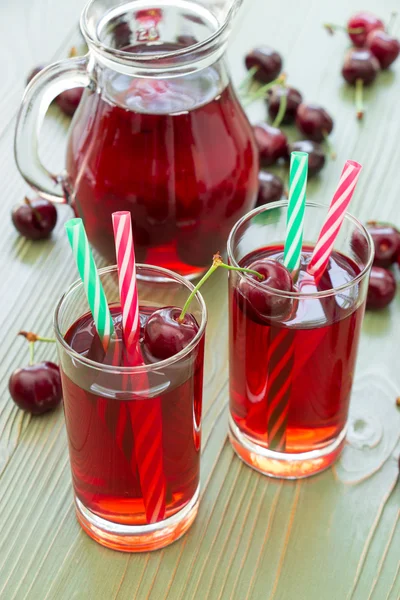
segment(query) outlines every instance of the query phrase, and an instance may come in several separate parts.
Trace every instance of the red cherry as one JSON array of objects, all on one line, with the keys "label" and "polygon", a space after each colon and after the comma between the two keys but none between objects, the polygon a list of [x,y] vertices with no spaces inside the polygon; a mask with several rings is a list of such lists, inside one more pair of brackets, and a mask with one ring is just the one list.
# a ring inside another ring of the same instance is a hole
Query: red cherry
[{"label": "red cherry", "polygon": [[346,55],[342,70],[342,74],[345,80],[350,84],[355,84],[358,79],[362,80],[365,85],[368,85],[374,81],[380,69],[379,62],[369,49],[365,48],[360,49],[356,48],[351,48]]},{"label": "red cherry", "polygon": [[68,116],[73,116],[79,104],[83,94],[84,88],[79,87],[77,88],[73,88],[60,93],[55,100],[58,105],[63,112]]},{"label": "red cherry", "polygon": [[43,362],[18,369],[12,373],[9,382],[9,390],[12,398],[17,405],[22,409],[34,415],[39,415],[55,408],[60,402],[62,398],[62,393],[60,373],[57,365],[51,362]]},{"label": "red cherry", "polygon": [[321,171],[325,164],[326,160],[325,153],[321,145],[315,142],[308,140],[302,140],[300,141],[296,141],[289,145],[289,152],[297,151],[302,152],[307,152],[309,156],[308,159],[308,176],[311,177],[315,175]]},{"label": "red cherry", "polygon": [[367,309],[382,309],[389,305],[392,301],[396,293],[396,282],[393,273],[390,271],[381,267],[373,266],[371,270],[366,305]]},{"label": "red cherry", "polygon": [[293,284],[291,275],[284,265],[274,260],[268,259],[260,259],[255,261],[246,267],[259,273],[265,277],[262,281],[255,275],[248,275],[242,278],[239,285],[239,293],[246,301],[244,305],[246,311],[255,321],[272,318],[282,318],[289,314],[291,310],[292,302],[291,298],[287,298],[275,294],[265,287],[286,292],[293,292]]},{"label": "red cherry", "polygon": [[12,211],[12,221],[16,229],[26,238],[32,240],[38,240],[48,238],[56,225],[57,219],[57,211],[53,204],[44,199],[38,198],[32,200],[26,199],[26,203],[16,206]]},{"label": "red cherry", "polygon": [[283,64],[280,54],[268,46],[263,46],[254,49],[245,56],[245,66],[249,70],[257,66],[257,70],[254,75],[254,79],[262,83],[267,84],[276,79],[281,72]]},{"label": "red cherry", "polygon": [[397,258],[398,253],[400,253],[400,232],[394,227],[390,225],[376,222],[369,222],[367,225],[368,230],[372,237],[374,244],[375,252],[374,261],[374,265],[381,267],[388,267],[395,263]]},{"label": "red cherry", "polygon": [[187,346],[197,334],[199,327],[196,320],[190,313],[186,313],[183,321],[179,321],[179,319],[182,309],[172,306],[168,306],[154,311],[147,321],[144,327],[144,344],[145,348],[151,356],[158,360],[163,360],[171,357],[177,354]]},{"label": "red cherry", "polygon": [[275,119],[278,113],[282,96],[287,96],[287,104],[285,114],[282,120],[282,124],[290,124],[294,122],[298,107],[302,101],[302,96],[300,92],[294,88],[277,85],[272,88],[269,93],[267,99],[269,116],[272,121]]},{"label": "red cherry", "polygon": [[288,155],[288,145],[286,136],[281,130],[265,123],[260,123],[253,127],[253,130],[258,148],[259,149],[260,161],[263,166],[269,166],[275,163],[281,158],[285,159]]},{"label": "red cherry", "polygon": [[[371,13],[366,11],[362,11],[357,13],[350,18],[347,24],[348,32],[350,38],[355,46],[361,47],[365,45],[368,34],[374,30],[384,30],[384,25],[383,21]],[[361,30],[359,31],[353,31],[355,30]]]},{"label": "red cherry", "polygon": [[266,171],[260,171],[259,176],[259,188],[258,197],[257,201],[256,206],[260,206],[268,203],[277,201],[281,200],[284,194],[284,185],[281,179],[276,175]]},{"label": "red cherry", "polygon": [[396,60],[400,53],[400,42],[395,38],[383,31],[379,30],[374,30],[368,34],[367,41],[367,46],[371,52],[377,59],[382,69],[386,69]]},{"label": "red cherry", "polygon": [[303,103],[298,106],[296,117],[296,125],[301,132],[309,139],[318,142],[322,142],[331,132],[333,128],[333,120],[325,109],[317,105]]},{"label": "red cherry", "polygon": [[40,65],[32,69],[32,70],[28,75],[26,81],[26,85],[28,85],[33,78],[46,67],[44,65]]}]

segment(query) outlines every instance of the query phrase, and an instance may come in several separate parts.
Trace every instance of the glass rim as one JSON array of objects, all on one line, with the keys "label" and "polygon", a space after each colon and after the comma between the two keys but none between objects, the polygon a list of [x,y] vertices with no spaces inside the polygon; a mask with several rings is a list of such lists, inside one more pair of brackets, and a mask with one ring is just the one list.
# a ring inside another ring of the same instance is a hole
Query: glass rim
[{"label": "glass rim", "polygon": [[[350,281],[330,289],[317,292],[286,292],[264,285],[262,289],[267,289],[269,293],[286,298],[299,299],[322,298],[331,296],[348,289],[360,282],[368,273],[372,265],[374,257],[374,246],[372,238],[365,226],[354,216],[346,212],[344,220],[349,221],[363,234],[367,241],[369,257],[363,269]],[[233,247],[233,241],[238,230],[246,221],[261,213],[274,208],[283,208],[288,206],[288,200],[285,199],[257,207],[238,220],[231,230],[227,242],[227,252],[229,263],[233,266],[240,267],[234,256]],[[236,271],[237,275],[243,278],[256,287],[261,286],[260,282],[252,278],[249,274]],[[312,201],[306,201],[306,207],[321,208],[327,211],[329,207],[324,204]]]},{"label": "glass rim", "polygon": [[[137,366],[116,366],[100,363],[83,356],[73,349],[66,341],[60,329],[59,322],[60,312],[64,304],[71,295],[85,284],[79,279],[74,281],[62,295],[56,305],[53,316],[53,324],[56,340],[71,357],[75,360],[86,366],[99,371],[116,374],[139,373],[146,373],[158,370],[172,365],[177,362],[191,352],[199,343],[205,331],[207,320],[207,308],[202,294],[198,291],[194,297],[198,300],[201,310],[201,322],[196,336],[191,340],[189,344],[178,353],[166,359],[153,363]],[[140,263],[136,263],[136,269],[148,269],[159,272],[163,277],[168,276],[168,280],[173,280],[185,286],[191,294],[195,286],[188,280],[176,273],[167,269],[153,265],[148,265]],[[99,269],[99,276],[117,272],[117,265],[113,265]],[[91,312],[88,306],[88,312]]]},{"label": "glass rim", "polygon": [[[143,66],[150,67],[153,61],[155,64],[155,68],[160,69],[159,61],[167,59],[170,60],[175,58],[180,59],[187,57],[191,54],[198,51],[204,52],[208,50],[212,54],[225,40],[225,35],[229,29],[232,19],[241,3],[239,0],[235,0],[229,10],[222,24],[213,32],[203,40],[191,45],[175,50],[164,52],[149,54],[130,52],[115,48],[101,42],[97,37],[93,35],[89,24],[90,18],[89,13],[92,7],[98,0],[89,0],[83,8],[80,19],[80,25],[82,33],[89,45],[92,45],[97,51],[113,60],[117,61],[121,60],[125,63],[138,64]],[[189,60],[186,64],[197,61],[198,57],[194,56],[192,61]],[[172,65],[165,65],[165,70]]]}]

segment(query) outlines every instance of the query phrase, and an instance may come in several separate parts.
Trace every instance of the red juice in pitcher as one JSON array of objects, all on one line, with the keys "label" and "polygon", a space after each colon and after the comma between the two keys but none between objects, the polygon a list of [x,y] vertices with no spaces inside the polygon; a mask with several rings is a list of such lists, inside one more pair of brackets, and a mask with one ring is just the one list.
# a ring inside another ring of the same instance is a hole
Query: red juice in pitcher
[{"label": "red juice in pitcher", "polygon": [[[250,125],[220,63],[185,76],[161,79],[130,77],[115,71],[105,69],[99,74],[101,93],[86,93],[72,124],[67,156],[67,169],[73,192],[72,201],[77,214],[83,218],[89,239],[94,247],[111,263],[116,262],[110,213],[117,210],[131,210],[137,260],[165,267],[189,277],[201,273],[210,261],[213,253],[224,247],[229,232],[235,221],[254,205],[258,188],[258,156]],[[157,52],[171,48],[167,47],[157,46]],[[132,51],[139,52],[141,47],[135,46]],[[152,51],[146,45],[142,51]]]},{"label": "red juice in pitcher", "polygon": [[[295,285],[295,292],[311,294],[308,300],[304,295],[287,299],[291,304],[285,319],[276,320],[259,318],[242,294],[239,286],[230,286],[230,396],[231,416],[238,429],[257,444],[267,449],[294,454],[316,450],[329,445],[345,428],[354,374],[358,341],[365,305],[364,301],[360,302],[357,284],[334,294],[311,298],[313,293],[339,288],[355,279],[360,272],[353,260],[334,250],[327,269],[318,286],[306,270],[313,248],[305,246],[302,253],[301,265]],[[240,260],[240,266],[247,267],[257,259],[270,258],[283,262],[283,246],[260,248]],[[284,446],[275,443],[284,435]]]},{"label": "red juice in pitcher", "polygon": [[[148,523],[148,514],[141,484],[142,460],[152,459],[154,430],[146,432],[145,418],[149,411],[159,411],[161,444],[160,464],[154,467],[163,474],[164,484],[165,519],[172,516],[186,506],[195,495],[199,484],[200,436],[204,342],[203,338],[194,362],[190,357],[171,370],[169,378],[162,374],[148,374],[150,385],[160,390],[157,395],[127,399],[117,397],[119,393],[111,397],[101,392],[111,386],[102,386],[108,375],[98,370],[97,376],[89,378],[87,370],[79,377],[79,365],[74,369],[74,382],[61,370],[64,398],[64,405],[74,488],[78,500],[94,514],[110,522],[131,525],[143,525]],[[122,338],[121,313],[120,307],[114,306],[111,310],[117,337],[110,345],[105,357],[91,315],[87,314],[78,319],[67,331],[64,339],[74,351],[101,364],[121,366]],[[153,311],[150,307],[140,307],[141,327]],[[141,342],[141,350],[145,363],[150,362]],[[121,374],[120,389],[126,389],[125,383]]]}]

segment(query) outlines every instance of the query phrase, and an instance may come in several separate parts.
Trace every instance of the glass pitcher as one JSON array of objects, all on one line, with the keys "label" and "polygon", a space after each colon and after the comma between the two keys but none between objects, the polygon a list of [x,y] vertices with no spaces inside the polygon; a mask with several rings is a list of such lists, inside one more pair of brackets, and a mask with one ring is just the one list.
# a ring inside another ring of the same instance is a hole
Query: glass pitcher
[{"label": "glass pitcher", "polygon": [[[148,0],[91,0],[81,15],[81,29],[90,50],[86,56],[61,61],[46,68],[32,81],[25,93],[16,129],[15,150],[18,167],[28,183],[44,197],[56,203],[70,203],[77,215],[83,218],[90,242],[109,263],[115,262],[111,212],[118,210],[131,210],[137,260],[168,268],[188,277],[199,275],[210,262],[213,253],[224,248],[230,230],[235,222],[255,204],[258,187],[258,155],[251,128],[232,87],[223,58],[233,18],[243,0],[160,0],[154,3]],[[65,173],[51,174],[40,161],[38,154],[38,138],[40,127],[49,104],[62,90],[85,85],[85,91],[70,128]]]}]

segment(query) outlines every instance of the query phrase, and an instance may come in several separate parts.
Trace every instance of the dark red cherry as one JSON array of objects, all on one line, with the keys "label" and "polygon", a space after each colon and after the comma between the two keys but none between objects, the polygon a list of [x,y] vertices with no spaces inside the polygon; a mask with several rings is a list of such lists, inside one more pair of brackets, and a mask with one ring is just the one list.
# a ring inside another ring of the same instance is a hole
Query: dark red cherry
[{"label": "dark red cherry", "polygon": [[395,278],[392,272],[381,267],[373,266],[371,271],[368,290],[366,307],[369,309],[383,309],[391,303],[396,293],[396,283]]},{"label": "dark red cherry", "polygon": [[26,81],[26,85],[28,85],[33,78],[40,72],[45,68],[44,65],[39,65],[41,66],[38,66],[33,69],[32,70],[27,77]]},{"label": "dark red cherry", "polygon": [[275,119],[278,113],[282,96],[286,96],[287,100],[287,104],[285,114],[282,120],[282,124],[290,124],[294,122],[296,115],[297,109],[302,101],[302,96],[299,91],[293,88],[278,85],[273,87],[270,91],[267,99],[269,116],[272,121]]},{"label": "dark red cherry", "polygon": [[276,79],[281,72],[283,64],[280,54],[270,47],[266,46],[262,46],[254,49],[246,55],[245,60],[246,68],[249,70],[254,67],[258,67],[254,75],[254,79],[265,84],[269,83]]},{"label": "dark red cherry", "polygon": [[281,179],[276,175],[266,171],[260,171],[259,176],[259,189],[257,201],[256,205],[259,206],[272,202],[281,200],[284,194],[284,185]]},{"label": "dark red cherry", "polygon": [[123,49],[128,46],[129,47],[131,43],[132,29],[127,21],[120,21],[115,27],[113,31],[113,46],[118,49]]},{"label": "dark red cherry", "polygon": [[290,313],[292,304],[291,298],[280,296],[272,292],[269,288],[283,292],[293,292],[293,284],[291,275],[284,265],[274,260],[268,259],[259,259],[245,267],[256,271],[265,277],[262,281],[255,275],[247,275],[241,278],[239,286],[239,292],[246,300],[250,307],[246,305],[246,310],[250,313],[250,317],[254,313],[255,318],[282,318],[286,316]]},{"label": "dark red cherry", "polygon": [[12,211],[12,221],[16,229],[26,238],[32,240],[38,240],[48,238],[56,225],[57,219],[57,211],[53,204],[44,199],[38,198],[32,200],[26,199],[24,204],[16,206]]},{"label": "dark red cherry", "polygon": [[346,55],[342,70],[342,74],[345,80],[350,84],[355,84],[358,79],[362,80],[365,85],[371,84],[375,79],[380,69],[379,63],[377,59],[368,48],[351,48]]},{"label": "dark red cherry", "polygon": [[397,256],[400,251],[400,232],[394,227],[390,225],[376,222],[369,222],[367,225],[368,230],[372,237],[374,244],[375,252],[374,261],[374,265],[381,267],[388,267],[395,263]]},{"label": "dark red cherry", "polygon": [[58,95],[55,100],[58,105],[63,112],[68,116],[73,116],[79,104],[83,94],[84,88],[79,87],[66,90]]},{"label": "dark red cherry", "polygon": [[357,13],[350,18],[347,24],[348,34],[354,45],[360,47],[364,46],[367,40],[367,37],[370,32],[374,30],[384,30],[384,24],[381,19],[366,11],[362,11]]},{"label": "dark red cherry", "polygon": [[296,141],[289,145],[289,153],[295,151],[306,152],[309,154],[308,161],[308,174],[310,177],[320,172],[324,166],[326,161],[325,151],[319,143],[308,140],[302,140],[300,141]]},{"label": "dark red cherry", "polygon": [[281,130],[266,123],[260,123],[253,127],[253,130],[259,151],[260,161],[263,166],[269,166],[275,163],[281,158],[286,159],[288,156],[288,144],[286,136]]},{"label": "dark red cherry", "polygon": [[169,358],[175,355],[185,348],[193,339],[196,335],[199,328],[195,318],[190,313],[186,313],[182,323],[179,319],[182,309],[177,307],[169,306],[157,310],[150,316],[144,328],[144,342],[145,348],[154,359],[163,360]]},{"label": "dark red cherry", "polygon": [[333,128],[333,120],[325,109],[317,105],[303,103],[298,106],[296,117],[296,125],[301,132],[311,140],[318,142],[322,142],[331,132]]},{"label": "dark red cherry", "polygon": [[55,408],[60,402],[62,398],[62,393],[60,373],[57,365],[51,362],[43,362],[15,370],[12,374],[9,381],[9,390],[12,398],[17,405],[22,409],[34,415],[39,415]]},{"label": "dark red cherry", "polygon": [[368,34],[367,41],[367,46],[371,52],[377,59],[382,69],[386,69],[396,60],[400,53],[400,41],[381,30],[374,30]]}]

